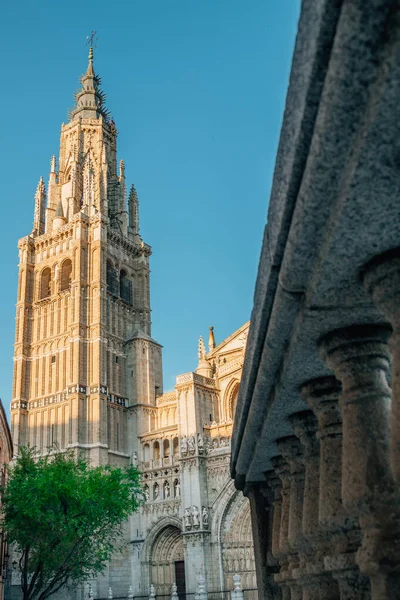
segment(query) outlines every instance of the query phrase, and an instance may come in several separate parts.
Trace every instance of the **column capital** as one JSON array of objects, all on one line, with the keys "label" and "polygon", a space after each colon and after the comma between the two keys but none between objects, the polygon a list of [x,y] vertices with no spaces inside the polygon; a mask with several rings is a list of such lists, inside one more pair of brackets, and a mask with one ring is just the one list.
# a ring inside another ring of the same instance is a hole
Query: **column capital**
[{"label": "column capital", "polygon": [[388,324],[367,324],[365,325],[355,325],[335,330],[322,337],[319,342],[319,348],[322,356],[330,368],[334,370],[336,376],[341,382],[343,388],[341,400],[351,401],[350,393],[355,390],[358,399],[362,390],[369,394],[376,392],[390,395],[390,391],[386,377],[391,365],[391,359],[388,344],[392,329]]},{"label": "column capital", "polygon": [[[282,483],[289,481],[290,470],[287,462],[283,456],[276,456],[271,459],[273,470],[268,472],[272,474],[274,471],[276,475]],[[273,480],[276,481],[276,479]]]},{"label": "column capital", "polygon": [[362,268],[361,276],[364,286],[371,295],[375,304],[381,309],[385,316],[389,319],[395,330],[400,330],[400,247],[388,251],[375,257]]},{"label": "column capital", "polygon": [[295,436],[286,436],[288,437],[281,438],[276,441],[278,447],[284,460],[285,460],[289,467],[289,478],[304,476],[305,467],[304,462],[304,454],[302,445],[299,439]]},{"label": "column capital", "polygon": [[317,438],[316,434],[318,430],[318,423],[313,411],[304,411],[290,416],[290,421],[292,424],[293,430],[295,434],[299,439],[304,449],[305,460],[307,460],[313,457],[319,457],[319,441]]},{"label": "column capital", "polygon": [[342,387],[339,404],[342,411],[343,429],[343,459],[342,482],[343,504],[350,510],[351,516],[359,516],[361,511],[373,511],[383,504],[386,493],[391,491],[392,485],[389,461],[389,447],[391,390],[388,384],[388,378],[391,361],[388,343],[392,330],[388,324],[364,324],[335,330],[326,335],[320,340],[319,349],[328,366],[333,369],[336,377],[341,381]]},{"label": "column capital", "polygon": [[269,486],[267,481],[263,481],[257,482],[248,483],[244,486],[243,493],[244,496],[249,498],[251,496],[258,496],[263,498],[266,506],[270,504],[270,498],[271,494]]},{"label": "column capital", "polygon": [[301,388],[301,395],[303,399],[310,407],[317,418],[319,427],[318,436],[321,439],[327,436],[338,435],[342,434],[341,429],[342,419],[340,409],[338,403],[341,391],[341,383],[333,376],[328,376],[308,381],[303,384]]}]

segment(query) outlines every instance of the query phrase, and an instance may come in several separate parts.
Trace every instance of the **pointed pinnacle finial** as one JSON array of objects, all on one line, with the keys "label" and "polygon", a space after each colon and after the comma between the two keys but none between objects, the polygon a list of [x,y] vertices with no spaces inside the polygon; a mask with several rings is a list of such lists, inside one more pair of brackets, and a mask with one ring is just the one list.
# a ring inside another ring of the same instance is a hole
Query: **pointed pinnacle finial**
[{"label": "pointed pinnacle finial", "polygon": [[56,171],[56,157],[54,154],[51,159],[50,167],[50,171],[51,173],[55,173]]},{"label": "pointed pinnacle finial", "polygon": [[45,186],[43,178],[43,176],[41,176],[38,183],[36,191],[36,196],[45,193]]},{"label": "pointed pinnacle finial", "polygon": [[198,355],[199,361],[203,360],[204,359],[206,355],[206,351],[204,341],[202,337],[202,336],[199,337],[198,348]]},{"label": "pointed pinnacle finial", "polygon": [[138,196],[134,184],[132,184],[129,195],[129,199],[128,203],[129,209],[129,225],[131,232],[135,235],[139,234],[139,205]]},{"label": "pointed pinnacle finial", "polygon": [[88,55],[89,61],[93,61],[93,48],[91,45],[89,51],[89,57]]},{"label": "pointed pinnacle finial", "polygon": [[210,326],[209,329],[210,330],[208,344],[209,347],[209,351],[213,350],[215,347],[214,326]]}]

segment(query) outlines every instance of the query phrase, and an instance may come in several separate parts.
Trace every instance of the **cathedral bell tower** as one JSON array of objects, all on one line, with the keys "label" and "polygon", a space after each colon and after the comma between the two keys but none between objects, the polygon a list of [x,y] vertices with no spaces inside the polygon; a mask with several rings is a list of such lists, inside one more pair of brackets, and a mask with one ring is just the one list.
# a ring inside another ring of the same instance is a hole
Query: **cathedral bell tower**
[{"label": "cathedral bell tower", "polygon": [[42,177],[36,190],[33,228],[31,234],[19,240],[19,275],[14,362],[14,376],[11,408],[14,445],[34,445],[38,452],[46,452],[48,447],[77,448],[87,452],[94,464],[110,462],[124,464],[135,446],[141,412],[155,405],[156,396],[162,393],[161,347],[151,337],[149,278],[149,257],[152,249],[144,243],[139,233],[138,196],[133,185],[127,198],[124,161],[120,161],[117,171],[117,129],[105,106],[105,97],[93,65],[93,50],[91,46],[86,73],[81,77],[81,87],[75,97],[76,104],[67,123],[62,125],[58,166],[52,156],[47,195]]}]

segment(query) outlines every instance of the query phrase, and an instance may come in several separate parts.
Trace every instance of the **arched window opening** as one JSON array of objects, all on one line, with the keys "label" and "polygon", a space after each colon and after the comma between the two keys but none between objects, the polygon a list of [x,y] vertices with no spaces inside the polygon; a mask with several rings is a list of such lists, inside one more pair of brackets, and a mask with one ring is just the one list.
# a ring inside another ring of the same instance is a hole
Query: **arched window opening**
[{"label": "arched window opening", "polygon": [[153,459],[155,460],[159,460],[160,456],[160,445],[158,441],[155,441],[153,445]]},{"label": "arched window opening", "polygon": [[118,271],[115,269],[110,261],[107,261],[106,282],[107,280],[107,291],[112,294],[118,296],[119,292]]},{"label": "arched window opening", "polygon": [[70,289],[72,278],[72,262],[69,258],[63,262],[61,272],[61,280],[60,289],[61,291]]},{"label": "arched window opening", "polygon": [[119,283],[120,287],[120,291],[119,296],[120,294],[121,299],[130,304],[132,303],[132,283],[127,274],[125,270],[120,270],[120,279]]},{"label": "arched window opening", "polygon": [[163,448],[164,458],[168,458],[170,455],[170,443],[168,439],[165,439],[163,442]]},{"label": "arched window opening", "polygon": [[51,269],[47,267],[42,271],[40,285],[40,299],[48,298],[51,294]]},{"label": "arched window opening", "polygon": [[173,454],[174,456],[178,456],[179,454],[179,441],[177,437],[176,436],[173,440]]},{"label": "arched window opening", "polygon": [[143,460],[146,462],[150,460],[150,448],[149,444],[145,443],[143,447]]}]

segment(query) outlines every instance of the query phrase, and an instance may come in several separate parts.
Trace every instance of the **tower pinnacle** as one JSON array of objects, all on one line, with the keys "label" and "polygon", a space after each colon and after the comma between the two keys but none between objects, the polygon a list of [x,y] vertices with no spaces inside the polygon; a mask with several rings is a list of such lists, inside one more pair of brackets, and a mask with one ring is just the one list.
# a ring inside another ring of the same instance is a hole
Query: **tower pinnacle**
[{"label": "tower pinnacle", "polygon": [[208,343],[209,351],[212,351],[215,347],[214,326],[210,326],[209,329],[209,338]]},{"label": "tower pinnacle", "polygon": [[36,190],[35,197],[34,221],[33,226],[32,235],[34,236],[43,235],[45,228],[45,217],[46,195],[45,185],[42,177],[41,176]]},{"label": "tower pinnacle", "polygon": [[198,365],[196,370],[196,374],[197,373],[206,377],[212,377],[212,368],[210,364],[207,359],[205,346],[204,341],[202,336],[200,336],[198,344]]},{"label": "tower pinnacle", "polygon": [[129,207],[129,230],[132,235],[139,235],[139,202],[137,193],[134,184],[132,184],[131,189],[129,195],[129,199],[128,203]]},{"label": "tower pinnacle", "polygon": [[76,106],[71,113],[71,119],[75,119],[79,117],[88,118],[98,118],[103,117],[107,122],[109,118],[109,113],[105,106],[106,94],[100,89],[101,78],[95,74],[93,63],[93,33],[90,40],[91,44],[89,49],[88,62],[88,66],[86,72],[81,78],[81,88],[75,95]]}]

